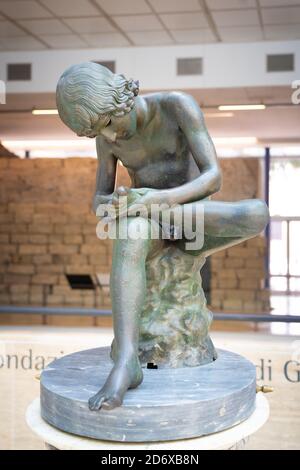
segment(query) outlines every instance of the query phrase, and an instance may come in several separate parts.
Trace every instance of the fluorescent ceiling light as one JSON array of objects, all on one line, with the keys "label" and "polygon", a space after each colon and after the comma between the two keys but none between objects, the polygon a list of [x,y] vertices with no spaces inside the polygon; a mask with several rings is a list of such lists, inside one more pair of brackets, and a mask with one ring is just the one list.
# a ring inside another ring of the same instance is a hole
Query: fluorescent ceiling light
[{"label": "fluorescent ceiling light", "polygon": [[257,144],[257,138],[255,137],[217,137],[212,139],[216,146],[222,145],[226,145],[225,146],[229,145],[233,147],[240,146],[245,146],[245,145],[249,146]]},{"label": "fluorescent ceiling light", "polygon": [[234,115],[234,113],[230,112],[225,112],[223,113],[204,113],[205,117],[208,118],[226,118],[233,117]]},{"label": "fluorescent ceiling light", "polygon": [[34,109],[33,111],[32,109],[32,114],[35,115],[56,115],[58,114],[58,110],[56,109]]},{"label": "fluorescent ceiling light", "polygon": [[266,109],[266,106],[262,104],[247,104],[243,105],[222,105],[217,108],[221,111],[235,111],[242,110],[240,111],[247,110],[262,110]]},{"label": "fluorescent ceiling light", "polygon": [[21,149],[25,148],[30,150],[31,149],[54,148],[62,149],[65,147],[71,148],[84,147],[84,148],[89,147],[95,147],[95,141],[87,139],[75,139],[77,140],[71,139],[73,140],[18,140],[10,141],[12,140],[2,141],[3,145],[16,148]]},{"label": "fluorescent ceiling light", "polygon": [[22,157],[25,155],[25,151],[29,151],[32,158],[47,157],[58,157],[62,158],[71,157],[96,157],[96,149],[95,140],[85,138],[79,139],[74,140],[20,140],[10,141],[12,140],[2,141],[3,145],[11,151]]}]

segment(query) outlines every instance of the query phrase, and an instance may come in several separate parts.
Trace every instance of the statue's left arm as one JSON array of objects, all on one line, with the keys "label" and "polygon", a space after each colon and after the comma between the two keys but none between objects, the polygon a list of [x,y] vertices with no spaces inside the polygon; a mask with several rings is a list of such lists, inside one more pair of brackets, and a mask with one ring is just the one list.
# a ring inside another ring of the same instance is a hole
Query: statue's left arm
[{"label": "statue's left arm", "polygon": [[178,187],[163,191],[169,203],[174,204],[181,204],[200,200],[209,196],[217,192],[221,186],[221,174],[217,159],[215,148],[206,128],[203,114],[198,104],[192,96],[178,92],[171,92],[167,98],[167,110],[176,119],[178,126],[184,134],[187,140],[190,151],[200,171],[201,175],[192,181]]},{"label": "statue's left arm", "polygon": [[[200,176],[189,182],[175,188],[158,190],[147,188],[127,188],[127,195],[131,194],[138,199],[131,204],[129,202],[129,214],[134,214],[141,209],[137,204],[142,204],[150,207],[152,203],[159,204],[165,203],[170,206],[178,204],[183,204],[201,200],[217,192],[221,186],[221,174],[214,146],[206,128],[202,111],[196,101],[189,95],[178,92],[170,92],[163,104],[164,110],[170,118],[176,121],[178,127],[184,134],[188,143],[189,149],[200,171]],[[127,214],[127,206],[123,211]]]}]

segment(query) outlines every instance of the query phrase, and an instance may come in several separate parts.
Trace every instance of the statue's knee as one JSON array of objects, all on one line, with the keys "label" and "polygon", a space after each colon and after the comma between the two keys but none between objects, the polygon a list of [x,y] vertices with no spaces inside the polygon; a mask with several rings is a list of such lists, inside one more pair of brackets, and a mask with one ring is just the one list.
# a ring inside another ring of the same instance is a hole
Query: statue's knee
[{"label": "statue's knee", "polygon": [[132,239],[132,240],[149,238],[150,231],[149,229],[150,225],[149,220],[141,217],[125,217],[118,220],[117,233],[117,238],[122,239]]},{"label": "statue's knee", "polygon": [[260,231],[264,230],[269,221],[269,211],[268,207],[265,202],[261,200],[257,200],[257,206],[258,204],[257,211],[258,212],[257,219],[259,228],[259,232]]},{"label": "statue's knee", "polygon": [[141,217],[129,217],[127,220],[127,227],[128,239],[137,241],[138,240],[149,240],[151,236],[150,224],[149,220]]},{"label": "statue's knee", "polygon": [[127,219],[126,228],[123,222],[123,233],[121,237],[117,240],[118,251],[118,255],[127,260],[134,263],[138,263],[146,257],[149,249],[150,242],[150,238],[151,234],[149,228],[149,221],[140,217],[131,217]]},{"label": "statue's knee", "polygon": [[267,206],[265,202],[259,199],[252,199],[254,200],[245,201],[243,213],[244,219],[245,224],[253,234],[257,234],[264,230],[269,220],[269,211]]},{"label": "statue's knee", "polygon": [[254,226],[257,233],[259,233],[264,230],[269,220],[269,211],[267,206],[265,202],[261,200],[257,199],[253,200],[252,211],[252,216],[253,226]]}]

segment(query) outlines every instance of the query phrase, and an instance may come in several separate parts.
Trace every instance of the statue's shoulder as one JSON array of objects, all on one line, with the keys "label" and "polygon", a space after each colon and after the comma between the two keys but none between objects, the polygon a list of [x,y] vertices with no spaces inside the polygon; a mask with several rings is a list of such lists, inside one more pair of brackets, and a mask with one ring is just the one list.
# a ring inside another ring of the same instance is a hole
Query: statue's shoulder
[{"label": "statue's shoulder", "polygon": [[181,91],[177,91],[176,90],[172,91],[164,92],[166,100],[167,99],[173,101],[178,101],[192,98],[191,95]]},{"label": "statue's shoulder", "polygon": [[164,92],[162,99],[162,104],[170,110],[175,111],[184,110],[188,111],[192,108],[197,108],[199,111],[199,105],[193,96],[187,93],[179,91],[171,91],[169,92]]},{"label": "statue's shoulder", "polygon": [[167,105],[173,103],[187,101],[195,99],[190,95],[184,92],[178,91],[161,91],[163,92],[158,92],[150,93],[142,95],[143,98],[150,104],[155,102],[156,103],[162,105]]},{"label": "statue's shoulder", "polygon": [[187,93],[179,91],[165,91],[163,92],[159,92],[143,95],[143,97],[147,103],[148,108],[155,110],[156,113],[161,113],[167,116],[177,117],[175,118],[179,120],[185,119],[188,116],[194,119],[198,122],[200,118],[202,119],[203,114],[201,110],[199,105],[193,96]]}]

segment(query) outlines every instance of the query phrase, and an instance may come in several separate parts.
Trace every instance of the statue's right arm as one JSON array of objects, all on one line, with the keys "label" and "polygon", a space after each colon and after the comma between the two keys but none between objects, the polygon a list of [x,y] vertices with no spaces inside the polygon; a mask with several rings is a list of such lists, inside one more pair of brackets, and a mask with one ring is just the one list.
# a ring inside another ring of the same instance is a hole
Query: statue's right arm
[{"label": "statue's right arm", "polygon": [[93,209],[95,213],[100,203],[101,204],[106,204],[111,203],[112,194],[113,194],[115,186],[116,173],[117,165],[117,158],[114,156],[109,147],[101,136],[96,138],[96,146],[98,161],[97,173],[96,178],[96,185],[95,192],[93,200]]}]

